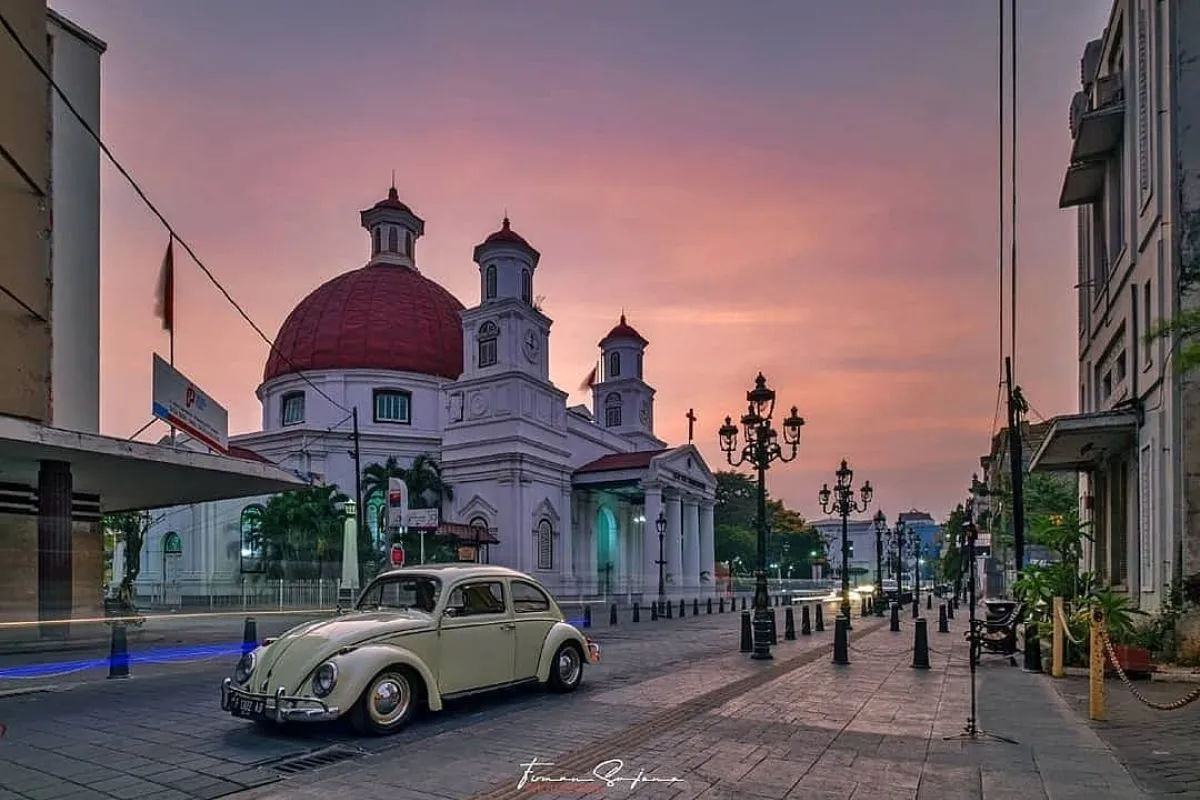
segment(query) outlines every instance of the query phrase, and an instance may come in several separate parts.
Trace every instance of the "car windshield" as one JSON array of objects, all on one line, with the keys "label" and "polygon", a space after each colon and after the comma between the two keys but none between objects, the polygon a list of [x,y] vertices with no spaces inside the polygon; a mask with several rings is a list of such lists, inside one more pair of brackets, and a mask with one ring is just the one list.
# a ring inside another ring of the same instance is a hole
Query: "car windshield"
[{"label": "car windshield", "polygon": [[357,605],[358,610],[399,609],[416,609],[432,614],[440,594],[441,584],[437,578],[426,576],[397,576],[380,578],[364,592]]}]

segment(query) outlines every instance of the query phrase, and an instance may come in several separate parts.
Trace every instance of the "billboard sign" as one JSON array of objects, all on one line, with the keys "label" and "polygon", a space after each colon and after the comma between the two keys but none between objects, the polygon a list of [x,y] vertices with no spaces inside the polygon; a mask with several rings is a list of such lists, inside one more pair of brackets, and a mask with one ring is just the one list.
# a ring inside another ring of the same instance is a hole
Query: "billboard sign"
[{"label": "billboard sign", "polygon": [[403,526],[408,510],[408,488],[402,479],[395,477],[390,477],[388,483],[387,514],[387,528],[399,529]]},{"label": "billboard sign", "polygon": [[156,354],[153,359],[152,398],[152,414],[212,449],[228,455],[228,429],[227,412],[185,376]]},{"label": "billboard sign", "polygon": [[406,516],[406,524],[408,528],[431,529],[436,529],[439,524],[439,514],[438,509],[409,509]]}]

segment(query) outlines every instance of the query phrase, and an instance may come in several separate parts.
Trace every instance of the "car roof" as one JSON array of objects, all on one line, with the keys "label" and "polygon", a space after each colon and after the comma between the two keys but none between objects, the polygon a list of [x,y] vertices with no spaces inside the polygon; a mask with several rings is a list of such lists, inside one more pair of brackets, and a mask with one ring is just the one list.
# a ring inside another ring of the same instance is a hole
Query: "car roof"
[{"label": "car roof", "polygon": [[513,577],[538,582],[527,574],[499,565],[456,563],[438,563],[403,567],[382,572],[378,577],[412,575],[426,573],[433,573],[446,580],[451,581],[467,577]]}]

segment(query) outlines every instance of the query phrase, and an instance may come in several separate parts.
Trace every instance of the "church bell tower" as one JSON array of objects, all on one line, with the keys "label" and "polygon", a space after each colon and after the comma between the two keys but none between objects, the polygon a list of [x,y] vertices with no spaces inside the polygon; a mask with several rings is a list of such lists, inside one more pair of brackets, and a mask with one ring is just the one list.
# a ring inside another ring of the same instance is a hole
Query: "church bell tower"
[{"label": "church bell tower", "polygon": [[644,351],[649,342],[627,323],[626,316],[622,314],[619,322],[599,343],[601,358],[600,380],[592,386],[594,418],[600,426],[633,441],[639,449],[658,449],[664,444],[654,436],[653,414],[654,390],[644,380]]}]

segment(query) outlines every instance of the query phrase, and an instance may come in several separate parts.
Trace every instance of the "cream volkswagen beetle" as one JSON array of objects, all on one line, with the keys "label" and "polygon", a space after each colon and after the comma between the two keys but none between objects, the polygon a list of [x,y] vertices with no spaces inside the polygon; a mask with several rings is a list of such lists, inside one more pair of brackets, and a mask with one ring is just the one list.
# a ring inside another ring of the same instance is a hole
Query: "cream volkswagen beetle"
[{"label": "cream volkswagen beetle", "polygon": [[530,576],[504,567],[469,564],[448,564],[398,569],[380,575],[363,590],[354,610],[330,619],[303,624],[245,654],[221,688],[221,707],[235,716],[279,722],[333,720],[347,715],[358,731],[383,735],[400,729],[421,705],[437,711],[447,699],[526,682],[541,682],[558,692],[570,692],[581,684],[584,664],[599,662],[599,647],[568,622],[550,593]]}]

